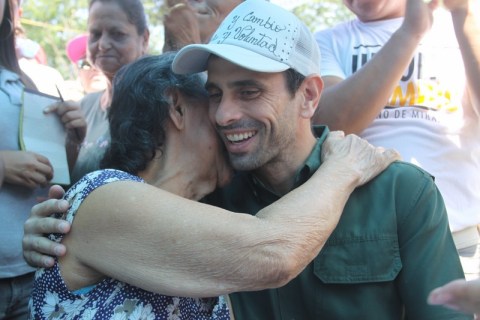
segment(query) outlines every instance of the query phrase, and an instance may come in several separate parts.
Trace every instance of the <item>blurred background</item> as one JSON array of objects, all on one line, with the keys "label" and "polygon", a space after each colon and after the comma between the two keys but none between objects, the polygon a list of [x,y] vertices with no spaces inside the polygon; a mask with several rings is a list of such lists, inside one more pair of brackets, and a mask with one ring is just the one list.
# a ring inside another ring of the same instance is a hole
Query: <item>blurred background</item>
[{"label": "blurred background", "polygon": [[[65,51],[66,42],[75,36],[86,31],[86,24],[88,0],[22,0],[22,11],[21,24],[25,30],[27,37],[39,43],[45,51],[47,58],[47,64],[57,69],[66,80],[74,78],[75,76]],[[270,0],[291,11],[306,23],[312,31],[317,31],[352,18],[351,14],[342,4],[342,0]],[[151,32],[150,43],[150,53],[160,53],[163,45],[163,34],[162,19],[164,8],[163,0],[143,0],[146,11]]]}]

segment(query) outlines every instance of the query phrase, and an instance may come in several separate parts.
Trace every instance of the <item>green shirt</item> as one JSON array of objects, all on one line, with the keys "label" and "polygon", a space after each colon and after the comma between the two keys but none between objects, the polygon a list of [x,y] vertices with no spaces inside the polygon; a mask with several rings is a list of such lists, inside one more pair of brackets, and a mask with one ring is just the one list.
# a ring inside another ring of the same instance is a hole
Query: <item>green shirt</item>
[{"label": "green shirt", "polygon": [[[414,165],[402,162],[395,162],[371,182],[356,189],[349,198],[337,227],[318,256],[304,270],[299,276],[281,288],[252,292],[232,293],[231,298],[235,320],[275,319],[296,320],[328,319],[335,320],[347,319],[374,320],[407,319],[411,320],[468,319],[473,318],[442,307],[428,305],[426,301],[431,290],[452,280],[464,277],[459,258],[450,233],[444,203],[431,175]],[[230,186],[214,194],[210,201],[229,210],[254,214],[279,198],[268,190],[249,173],[241,173],[236,176]],[[315,127],[318,142],[296,177],[296,186],[305,182],[321,165],[321,147],[329,131],[324,127]]]}]

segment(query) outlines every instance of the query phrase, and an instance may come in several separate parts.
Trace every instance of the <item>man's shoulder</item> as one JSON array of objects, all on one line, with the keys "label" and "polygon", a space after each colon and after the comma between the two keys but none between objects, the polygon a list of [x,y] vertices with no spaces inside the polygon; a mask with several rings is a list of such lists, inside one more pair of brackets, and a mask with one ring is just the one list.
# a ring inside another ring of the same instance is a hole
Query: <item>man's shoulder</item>
[{"label": "man's shoulder", "polygon": [[375,208],[381,212],[377,214],[384,215],[390,212],[393,216],[406,214],[423,199],[428,203],[437,201],[439,193],[438,189],[435,184],[434,177],[423,169],[415,165],[401,161],[396,161],[389,166],[381,173],[366,184],[356,188],[349,198],[347,208],[354,211],[360,206],[366,208]]},{"label": "man's shoulder", "polygon": [[[386,168],[383,172],[366,184],[356,189],[351,195],[349,199],[349,205],[354,208],[360,205],[370,208],[379,208],[377,204],[381,204],[381,210],[383,215],[389,212],[399,215],[404,218],[411,213],[411,211],[421,203],[425,207],[438,202],[441,197],[440,193],[435,183],[434,177],[429,173],[423,169],[413,164],[401,161],[396,161]],[[439,205],[438,210],[442,211]]]},{"label": "man's shoulder", "polygon": [[407,162],[401,161],[395,161],[390,165],[381,173],[377,177],[372,180],[373,183],[381,183],[385,182],[398,184],[412,183],[419,182],[423,180],[430,181],[434,182],[434,177],[430,173],[416,165]]}]

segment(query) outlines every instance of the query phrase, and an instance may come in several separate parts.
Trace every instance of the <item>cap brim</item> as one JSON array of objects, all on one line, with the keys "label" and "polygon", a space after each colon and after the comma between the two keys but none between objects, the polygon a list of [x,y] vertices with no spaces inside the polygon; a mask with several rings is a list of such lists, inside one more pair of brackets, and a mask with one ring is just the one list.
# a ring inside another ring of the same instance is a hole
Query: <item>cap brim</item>
[{"label": "cap brim", "polygon": [[241,67],[253,71],[271,73],[284,71],[290,68],[289,65],[273,60],[262,55],[234,45],[224,44],[192,44],[181,49],[177,54],[173,62],[172,67],[173,72],[179,74],[186,74],[206,71],[209,57],[213,54]]}]

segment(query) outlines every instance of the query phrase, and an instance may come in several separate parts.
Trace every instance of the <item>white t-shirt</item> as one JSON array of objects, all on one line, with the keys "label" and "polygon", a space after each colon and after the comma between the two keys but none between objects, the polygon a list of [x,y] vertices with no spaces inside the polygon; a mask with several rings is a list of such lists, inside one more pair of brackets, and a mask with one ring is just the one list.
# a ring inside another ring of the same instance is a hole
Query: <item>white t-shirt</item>
[{"label": "white t-shirt", "polygon": [[[381,112],[369,127],[360,135],[375,145],[398,149],[404,160],[422,167],[433,175],[444,198],[449,216],[451,231],[457,231],[480,223],[480,119],[464,109],[462,103],[465,84],[465,77],[462,59],[451,21],[450,14],[444,10],[437,10],[433,27],[423,40],[401,80]],[[344,79],[350,76],[377,53],[402,23],[403,18],[365,23],[358,20],[349,21],[330,29],[318,32],[316,38],[321,50],[321,76],[336,76]]]}]

